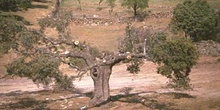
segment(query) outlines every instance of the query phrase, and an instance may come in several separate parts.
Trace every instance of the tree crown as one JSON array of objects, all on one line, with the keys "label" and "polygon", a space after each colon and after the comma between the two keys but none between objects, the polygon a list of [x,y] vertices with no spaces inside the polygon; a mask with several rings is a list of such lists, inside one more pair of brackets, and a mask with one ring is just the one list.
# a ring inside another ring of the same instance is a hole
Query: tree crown
[{"label": "tree crown", "polygon": [[189,1],[186,1],[182,4],[178,4],[174,10],[172,20],[171,18],[170,27],[175,31],[181,31],[185,32],[185,34],[189,35],[193,40],[194,41],[198,41],[206,39],[213,39],[210,37],[212,37],[216,27],[217,21],[216,17],[216,13],[214,11],[209,5],[206,1],[200,0],[196,0],[198,1],[194,2],[187,0]]}]

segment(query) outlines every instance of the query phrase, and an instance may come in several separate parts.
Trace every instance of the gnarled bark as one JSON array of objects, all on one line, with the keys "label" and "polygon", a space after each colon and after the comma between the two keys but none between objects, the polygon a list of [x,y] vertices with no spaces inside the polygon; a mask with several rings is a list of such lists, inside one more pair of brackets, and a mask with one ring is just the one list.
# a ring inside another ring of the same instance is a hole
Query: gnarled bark
[{"label": "gnarled bark", "polygon": [[90,72],[92,78],[94,83],[94,93],[93,97],[90,101],[89,106],[91,107],[101,104],[109,99],[110,95],[109,91],[110,91],[109,85],[109,81],[112,70],[111,66],[107,66],[109,65],[105,66],[100,66],[92,68]]},{"label": "gnarled bark", "polygon": [[[102,104],[108,100],[110,96],[110,92],[109,81],[112,70],[112,67],[116,64],[124,60],[129,59],[134,57],[137,58],[146,58],[146,55],[144,54],[139,54],[125,53],[121,54],[117,53],[109,53],[111,54],[104,53],[102,54],[104,55],[99,58],[94,56],[90,54],[90,47],[80,43],[76,46],[83,46],[84,49],[81,51],[67,51],[63,53],[59,53],[58,56],[59,57],[67,57],[80,58],[84,59],[87,64],[87,67],[82,70],[88,71],[89,69],[92,80],[93,78],[94,86],[94,91],[93,98],[90,100],[88,108],[93,107]],[[73,43],[66,41],[50,41],[50,40],[48,41],[55,45],[60,44],[73,45]]]}]

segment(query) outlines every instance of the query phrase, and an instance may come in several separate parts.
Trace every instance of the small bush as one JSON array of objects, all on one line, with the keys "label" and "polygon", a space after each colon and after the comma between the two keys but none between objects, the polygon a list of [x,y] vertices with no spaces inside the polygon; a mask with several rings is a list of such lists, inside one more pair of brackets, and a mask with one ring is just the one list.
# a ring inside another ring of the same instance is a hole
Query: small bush
[{"label": "small bush", "polygon": [[48,16],[40,20],[39,19],[39,24],[43,30],[45,27],[50,27],[55,28],[61,33],[65,31],[65,29],[68,25],[69,21],[72,19],[72,15],[71,12],[67,12],[64,11],[60,12],[59,12],[57,17],[55,18],[51,17],[53,16]]},{"label": "small bush", "polygon": [[68,75],[60,75],[59,77],[55,78],[55,83],[54,90],[56,91],[65,90],[69,90],[69,91],[73,90],[74,86],[72,80],[73,82],[73,78],[71,77],[66,76]]},{"label": "small bush", "polygon": [[142,59],[133,58],[128,60],[129,63],[127,67],[127,71],[129,71],[131,73],[135,73],[136,74],[140,71],[140,67],[143,63]]}]

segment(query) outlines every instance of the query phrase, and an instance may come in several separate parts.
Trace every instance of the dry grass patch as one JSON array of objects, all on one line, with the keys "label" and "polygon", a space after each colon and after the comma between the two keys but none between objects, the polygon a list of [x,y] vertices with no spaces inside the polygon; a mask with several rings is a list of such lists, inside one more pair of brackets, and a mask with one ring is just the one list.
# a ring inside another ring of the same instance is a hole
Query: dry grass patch
[{"label": "dry grass patch", "polygon": [[85,41],[93,46],[94,46],[101,50],[116,51],[118,47],[118,39],[124,36],[126,24],[118,25],[103,26],[99,26],[83,25],[84,26],[72,24],[68,27],[70,28],[71,36],[75,37],[74,38],[79,40],[83,42],[84,41]]}]

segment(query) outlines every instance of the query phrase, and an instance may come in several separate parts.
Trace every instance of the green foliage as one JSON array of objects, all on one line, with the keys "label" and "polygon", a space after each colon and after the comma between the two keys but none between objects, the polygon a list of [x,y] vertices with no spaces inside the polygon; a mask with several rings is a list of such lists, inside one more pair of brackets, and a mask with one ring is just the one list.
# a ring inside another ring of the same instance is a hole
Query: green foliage
[{"label": "green foliage", "polygon": [[31,30],[26,30],[28,31],[23,31],[19,33],[18,37],[20,37],[18,39],[21,47],[25,49],[26,50],[34,48],[34,46],[33,48],[34,44],[37,44],[40,39],[41,34],[40,36],[39,33],[35,32],[37,31]]},{"label": "green foliage", "polygon": [[[155,41],[159,41],[158,44],[153,45],[151,49],[149,50],[150,54],[150,57],[152,60],[160,65],[158,68],[158,73],[163,75],[171,79],[175,83],[174,87],[180,88],[184,88],[185,89],[189,87],[189,74],[194,64],[195,66],[198,56],[198,54],[194,46],[191,42],[186,39],[181,39],[183,38],[180,39],[168,41],[164,40],[152,40]],[[156,39],[159,39],[157,36],[156,37]]]},{"label": "green foliage", "polygon": [[72,80],[74,79],[65,75],[62,75],[60,71],[59,70],[60,60],[56,58],[49,55],[41,54],[42,55],[37,55],[37,56],[32,58],[28,57],[25,58],[25,57],[20,58],[14,61],[10,64],[6,66],[8,75],[13,75],[21,77],[28,77],[28,78],[33,80],[33,82],[37,83],[41,83],[47,85],[53,82],[53,78],[55,82],[55,89],[65,90],[69,90],[73,88]]},{"label": "green foliage", "polygon": [[16,43],[16,35],[20,32],[26,29],[24,25],[24,23],[29,23],[22,18],[22,17],[14,15],[0,15],[0,55],[3,54],[7,53],[11,48],[15,48],[17,46]]},{"label": "green foliage", "polygon": [[32,1],[45,3],[48,1],[46,0],[32,0]]},{"label": "green foliage", "polygon": [[[161,33],[157,33],[153,36],[147,38],[146,43],[146,52],[150,58],[156,57],[154,56],[156,55],[152,54],[152,51],[154,54],[154,50],[155,52],[157,48],[155,47],[162,45],[166,42],[166,35],[164,33],[160,32]],[[151,59],[151,60],[155,61],[152,59]]]},{"label": "green foliage", "polygon": [[31,7],[31,4],[32,0],[1,0],[0,3],[0,11],[16,11],[20,9],[25,9],[26,10]]},{"label": "green foliage", "polygon": [[58,89],[58,91],[63,90],[67,90],[71,91],[74,87],[72,83],[73,79],[72,77],[68,77],[67,75],[59,75],[61,76],[57,77],[56,76],[55,85],[54,89],[57,91]]},{"label": "green foliage", "polygon": [[42,83],[47,85],[48,84],[51,82],[51,78],[56,78],[60,73],[58,68],[60,63],[60,61],[56,58],[52,57],[49,55],[39,55],[33,58],[29,58],[31,60],[29,61],[28,62],[28,58],[23,57],[24,58],[20,58],[12,62],[11,64],[7,65],[7,73],[10,75],[14,75],[22,77],[27,77],[31,79],[35,82],[38,83]]},{"label": "green foliage", "polygon": [[170,27],[175,31],[181,31],[185,32],[185,34],[190,36],[193,40],[194,41],[198,41],[202,40],[213,39],[212,35],[213,36],[214,36],[217,22],[216,15],[216,14],[206,1],[200,0],[196,0],[198,1],[194,2],[187,0],[182,4],[178,4],[174,10],[172,20],[171,18]]},{"label": "green foliage", "polygon": [[[60,59],[59,59],[51,54],[48,53],[49,49],[44,45],[49,44],[41,38],[43,34],[39,31],[28,29],[25,26],[31,24],[22,17],[15,15],[4,14],[0,13],[0,55],[7,53],[10,49],[12,49],[17,50],[15,51],[19,53],[19,58],[6,66],[8,75],[15,75],[21,77],[28,77],[28,78],[33,80],[33,82],[37,83],[41,83],[47,85],[54,81],[56,83],[55,87],[61,89],[65,90],[69,90],[73,87],[72,80],[74,78],[70,78],[64,75],[59,71]],[[25,3],[29,1],[27,0],[26,2],[22,0],[24,4],[19,4],[19,7],[23,7],[20,5],[26,5]],[[41,45],[39,43],[40,40],[42,40]],[[60,18],[65,21],[67,19]],[[64,29],[65,28],[61,27],[60,28]]]},{"label": "green foliage", "polygon": [[[126,37],[119,42],[119,52],[122,53],[136,53],[134,54],[144,53],[143,50],[145,39],[147,39],[150,35],[151,37],[151,33],[149,29],[139,28],[135,28],[129,25],[126,27]],[[131,73],[138,73],[140,71],[140,67],[143,63],[142,59],[134,58],[130,58],[130,56],[128,56],[128,59],[123,62],[126,63],[130,63],[127,66],[127,70]]]},{"label": "green foliage", "polygon": [[148,4],[149,0],[122,0],[122,6],[129,8],[129,9],[132,8],[134,12],[134,16],[137,16],[137,11],[140,10],[140,11],[148,7]]},{"label": "green foliage", "polygon": [[220,43],[220,10],[218,13],[217,11],[216,17],[217,23],[216,27],[217,26],[215,30],[216,35],[214,36],[213,36],[212,40],[216,41],[216,42]]},{"label": "green foliage", "polygon": [[32,0],[17,0],[18,4],[18,8],[19,7],[23,9],[26,10],[31,7]]},{"label": "green foliage", "polygon": [[[126,35],[128,36],[124,38],[120,44],[119,49],[120,53],[128,53],[126,52],[135,53],[144,53],[143,50],[145,44],[145,48],[148,59],[160,65],[158,68],[158,73],[171,79],[174,84],[174,87],[181,88],[187,88],[190,86],[189,83],[189,73],[191,69],[196,63],[197,57],[198,59],[198,54],[194,46],[191,41],[189,41],[186,39],[168,40],[167,41],[166,36],[163,32],[155,33],[151,32],[151,30],[142,28],[135,28],[128,25],[126,31]],[[142,64],[142,60],[138,59],[134,59],[133,58],[126,60],[125,63],[131,63],[128,66],[127,70],[131,72],[132,73],[136,73],[141,70],[139,69],[140,65]]]},{"label": "green foliage", "polygon": [[86,67],[87,66],[85,60],[80,58],[70,58],[70,59],[69,63],[73,66],[76,66],[80,69],[82,69]]},{"label": "green foliage", "polygon": [[110,5],[111,9],[111,12],[113,12],[113,8],[115,7],[115,1],[117,0],[106,0],[106,1],[109,7]]},{"label": "green foliage", "polygon": [[109,6],[114,7],[115,5],[115,1],[117,0],[106,0],[106,2],[107,2]]},{"label": "green foliage", "polygon": [[89,54],[95,57],[101,57],[101,53],[100,55],[101,52],[97,49],[99,48],[91,47],[90,50]]},{"label": "green foliage", "polygon": [[39,24],[43,30],[45,27],[49,27],[56,28],[59,32],[63,32],[65,31],[65,27],[68,26],[69,21],[72,19],[72,15],[71,12],[69,12],[61,11],[60,13],[59,11],[58,17],[55,18],[51,16],[47,16],[39,21]]},{"label": "green foliage", "polygon": [[129,62],[128,66],[127,67],[127,71],[129,71],[131,73],[136,73],[136,74],[140,71],[140,67],[143,63],[142,59],[134,58],[130,59],[129,59],[125,62]]},{"label": "green foliage", "polygon": [[143,53],[143,50],[145,39],[147,39],[150,35],[151,37],[151,33],[149,29],[139,28],[135,28],[131,26],[128,23],[128,26],[126,28],[126,37],[119,42],[119,52],[123,53],[127,52],[134,53]]}]

